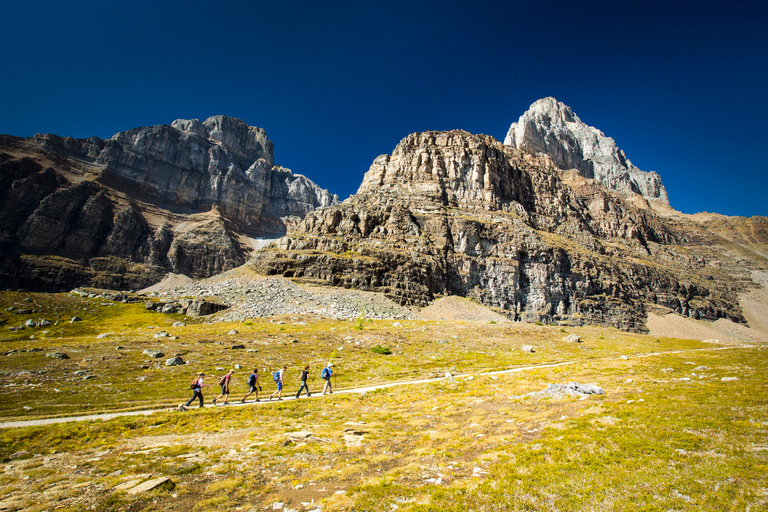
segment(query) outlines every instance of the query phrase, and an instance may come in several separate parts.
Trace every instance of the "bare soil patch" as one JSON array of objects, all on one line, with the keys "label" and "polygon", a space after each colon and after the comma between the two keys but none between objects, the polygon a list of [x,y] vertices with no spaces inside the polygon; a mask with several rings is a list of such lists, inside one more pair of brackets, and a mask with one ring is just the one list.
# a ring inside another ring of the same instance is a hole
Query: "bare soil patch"
[{"label": "bare soil patch", "polygon": [[647,323],[651,336],[700,340],[717,340],[722,343],[739,343],[740,340],[727,334],[722,330],[715,328],[713,323],[693,320],[674,313],[661,316],[649,312]]},{"label": "bare soil patch", "polygon": [[422,309],[418,314],[419,318],[423,320],[475,321],[493,321],[498,323],[510,321],[502,315],[501,315],[484,306],[465,298],[454,296],[448,296],[439,299],[429,306]]}]

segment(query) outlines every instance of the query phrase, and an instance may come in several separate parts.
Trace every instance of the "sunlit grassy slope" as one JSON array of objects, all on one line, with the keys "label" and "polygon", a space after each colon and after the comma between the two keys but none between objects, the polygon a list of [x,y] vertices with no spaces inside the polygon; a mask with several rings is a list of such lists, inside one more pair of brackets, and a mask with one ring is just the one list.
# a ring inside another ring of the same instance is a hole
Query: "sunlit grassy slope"
[{"label": "sunlit grassy slope", "polygon": [[[53,315],[57,306],[66,321],[77,307],[83,322],[54,325],[43,339],[41,327],[3,335],[0,414],[5,420],[128,408],[174,406],[188,397],[188,381],[197,369],[217,375],[240,363],[232,395],[243,396],[247,369],[289,365],[287,396],[296,391],[298,367],[309,363],[318,376],[321,365],[332,360],[339,371],[337,389],[454,374],[425,384],[275,403],[188,411],[160,411],[151,416],[0,430],[0,491],[24,510],[169,510],[271,510],[277,501],[294,510],[416,511],[471,510],[767,510],[768,428],[768,353],[764,346],[722,346],[689,340],[661,339],[597,327],[566,328],[508,323],[399,321],[349,322],[294,317],[215,325],[186,319],[187,327],[171,327],[181,317],[148,312],[139,304],[116,304],[64,295],[5,295],[2,310],[30,296],[39,310],[31,319]],[[607,394],[585,398],[548,399],[527,395],[554,383],[597,383]],[[113,489],[123,482],[168,475],[173,483],[138,496]],[[487,372],[554,362],[571,364],[510,373]],[[164,366],[165,359],[179,353],[189,364],[179,367]],[[26,317],[5,312],[6,326],[20,324]],[[142,354],[145,349],[162,350],[167,356],[157,361]],[[70,360],[45,358],[52,351],[68,353]],[[390,347],[391,356],[370,351],[376,345]],[[582,336],[582,344],[563,341],[568,333]],[[261,383],[267,394],[275,389],[266,374]],[[180,339],[153,338],[160,329]],[[522,345],[533,345],[535,353],[521,351]],[[320,378],[309,384],[318,392]]]}]

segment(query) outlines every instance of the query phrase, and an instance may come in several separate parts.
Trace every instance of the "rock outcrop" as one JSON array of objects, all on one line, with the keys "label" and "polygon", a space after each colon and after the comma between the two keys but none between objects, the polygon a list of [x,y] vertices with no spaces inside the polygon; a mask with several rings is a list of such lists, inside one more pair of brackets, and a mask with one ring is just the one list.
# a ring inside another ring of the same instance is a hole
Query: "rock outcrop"
[{"label": "rock outcrop", "polygon": [[204,278],[244,264],[254,246],[248,239],[279,237],[315,208],[335,204],[339,199],[306,178],[274,164],[273,146],[263,130],[229,117],[217,116],[204,120],[177,120],[171,125],[160,125],[120,132],[109,140],[64,138],[54,135],[37,135],[28,139],[0,135],[0,277],[7,286],[49,291],[70,289],[81,285],[120,289],[143,287],[158,281],[168,271]]},{"label": "rock outcrop", "polygon": [[515,320],[613,325],[625,329],[644,331],[645,310],[655,304],[696,318],[744,320],[734,299],[737,284],[706,264],[707,260],[680,246],[685,235],[647,208],[642,208],[594,180],[586,179],[574,171],[562,171],[548,158],[538,157],[485,136],[454,131],[416,133],[404,138],[392,153],[375,159],[356,195],[337,205],[311,212],[290,234],[256,255],[253,264],[257,271],[338,286],[382,292],[398,303],[422,307],[441,295],[469,296]]},{"label": "rock outcrop", "polygon": [[658,174],[654,172],[644,172],[633,165],[611,137],[607,137],[598,129],[587,125],[566,105],[550,97],[537,100],[510,128],[503,144],[519,149],[548,156],[560,169],[576,169],[583,177],[597,180],[604,184],[608,189],[617,191],[625,195],[638,194],[651,201],[658,201],[665,205],[669,206],[669,198]]},{"label": "rock outcrop", "polygon": [[[54,291],[83,286],[114,289],[142,288],[158,281],[169,271],[205,278],[249,262],[254,271],[321,284],[383,293],[401,306],[422,307],[442,296],[467,296],[514,320],[580,325],[597,324],[638,331],[645,330],[646,311],[675,312],[699,319],[745,321],[736,296],[752,285],[750,271],[765,268],[768,251],[768,218],[739,219],[713,215],[685,216],[672,210],[658,175],[635,169],[609,137],[583,123],[564,105],[549,98],[537,102],[511,129],[506,142],[462,131],[413,133],[402,140],[392,153],[375,158],[356,194],[342,203],[306,178],[275,165],[272,145],[262,130],[223,116],[131,130],[109,139],[72,139],[43,134],[27,139],[0,135],[0,281],[7,287]],[[276,299],[268,308],[248,307],[248,314],[270,314],[283,303]],[[278,241],[256,252],[263,239],[280,237]]]}]

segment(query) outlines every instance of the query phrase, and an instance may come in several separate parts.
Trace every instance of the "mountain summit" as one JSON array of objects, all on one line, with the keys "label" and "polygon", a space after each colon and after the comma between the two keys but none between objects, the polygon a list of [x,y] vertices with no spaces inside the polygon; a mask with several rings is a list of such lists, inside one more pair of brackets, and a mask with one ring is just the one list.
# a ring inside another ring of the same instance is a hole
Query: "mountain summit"
[{"label": "mountain summit", "polygon": [[[596,324],[643,332],[648,312],[674,312],[697,319],[745,321],[738,294],[755,286],[751,271],[765,268],[768,240],[768,220],[686,216],[667,207],[669,201],[658,175],[634,168],[611,139],[584,123],[566,106],[550,97],[539,101],[512,126],[505,145],[492,137],[460,131],[410,133],[388,154],[375,158],[356,193],[343,202],[302,176],[274,164],[272,145],[263,130],[226,116],[132,129],[105,140],[38,135],[27,139],[0,135],[0,283],[37,290],[62,290],[84,285],[121,289],[143,287],[158,281],[169,271],[204,278],[244,264],[261,275],[279,275],[317,285],[339,286],[382,293],[401,305],[419,308],[447,295],[466,296],[514,320],[572,325]],[[254,237],[278,238],[266,247]]]},{"label": "mountain summit", "polygon": [[612,138],[605,136],[603,132],[582,122],[571,108],[551,97],[537,100],[516,122],[511,125],[504,141],[505,145],[537,154],[547,155],[560,169],[576,169],[584,177],[598,180],[609,189],[615,190],[625,195],[638,194],[651,201],[658,201],[669,207],[669,198],[658,174],[654,172],[645,172],[633,165]]},{"label": "mountain summit", "polygon": [[459,131],[414,133],[404,138],[390,154],[375,158],[357,193],[340,204],[311,211],[288,235],[254,255],[250,263],[258,273],[298,278],[309,282],[380,292],[402,305],[425,306],[441,295],[467,296],[515,320],[553,322],[565,325],[602,324],[642,332],[647,311],[653,307],[711,321],[721,317],[744,321],[735,297],[737,272],[723,273],[721,268],[735,268],[730,260],[714,265],[706,233],[679,229],[642,202],[632,201],[571,169],[562,170],[549,158],[504,145],[489,136]]},{"label": "mountain summit", "polygon": [[94,137],[83,139],[38,134],[28,139],[0,135],[0,280],[11,286],[40,290],[60,290],[86,285],[114,288],[139,288],[155,283],[168,271],[204,278],[243,264],[258,243],[252,238],[280,236],[315,208],[336,203],[339,199],[307,178],[274,164],[273,145],[263,129],[251,126],[239,119],[217,115],[203,121],[178,119],[174,123],[130,129],[105,140]]}]

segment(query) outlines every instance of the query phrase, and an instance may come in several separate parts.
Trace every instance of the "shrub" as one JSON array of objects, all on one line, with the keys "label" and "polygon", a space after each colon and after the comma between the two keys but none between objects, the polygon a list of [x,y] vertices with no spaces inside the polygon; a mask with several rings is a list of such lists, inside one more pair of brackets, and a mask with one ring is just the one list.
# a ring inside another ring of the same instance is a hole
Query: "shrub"
[{"label": "shrub", "polygon": [[365,321],[365,317],[363,313],[362,313],[357,317],[355,327],[356,330],[363,330],[363,325]]},{"label": "shrub", "polygon": [[386,346],[383,346],[379,344],[378,344],[373,347],[370,350],[375,353],[386,355],[388,355],[392,354],[392,352],[390,348]]}]

